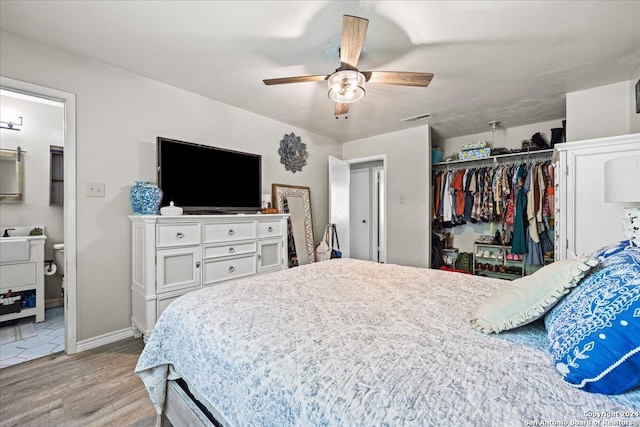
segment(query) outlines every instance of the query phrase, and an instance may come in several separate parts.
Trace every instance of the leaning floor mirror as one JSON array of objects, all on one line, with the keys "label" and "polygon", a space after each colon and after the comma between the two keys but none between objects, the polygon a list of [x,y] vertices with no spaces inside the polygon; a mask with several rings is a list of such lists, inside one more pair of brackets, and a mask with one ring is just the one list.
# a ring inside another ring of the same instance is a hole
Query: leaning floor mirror
[{"label": "leaning floor mirror", "polygon": [[272,184],[272,198],[273,206],[281,213],[289,213],[289,217],[288,226],[289,230],[288,241],[289,266],[304,265],[315,261],[313,225],[309,187],[298,186],[279,184]]}]

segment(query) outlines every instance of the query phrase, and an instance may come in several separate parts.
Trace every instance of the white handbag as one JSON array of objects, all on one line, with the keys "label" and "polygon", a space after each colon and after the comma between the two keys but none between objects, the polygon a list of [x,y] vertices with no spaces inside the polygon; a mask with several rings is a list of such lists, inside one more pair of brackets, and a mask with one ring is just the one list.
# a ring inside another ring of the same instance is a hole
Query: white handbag
[{"label": "white handbag", "polygon": [[330,241],[331,225],[326,225],[324,233],[323,238],[316,248],[316,261],[320,261],[329,260],[331,257],[331,248]]}]

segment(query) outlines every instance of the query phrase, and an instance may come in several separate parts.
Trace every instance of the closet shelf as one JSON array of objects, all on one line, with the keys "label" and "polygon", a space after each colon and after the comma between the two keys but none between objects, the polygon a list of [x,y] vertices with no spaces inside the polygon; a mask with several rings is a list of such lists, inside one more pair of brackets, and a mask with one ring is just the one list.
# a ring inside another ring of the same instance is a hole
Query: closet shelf
[{"label": "closet shelf", "polygon": [[532,157],[542,155],[547,155],[553,153],[554,149],[544,149],[542,150],[535,150],[526,152],[512,153],[492,156],[484,158],[477,159],[463,160],[456,160],[434,163],[433,162],[432,167],[444,167],[456,164],[474,163],[483,162],[492,162],[496,163],[502,159],[509,160],[515,158],[527,157]]}]

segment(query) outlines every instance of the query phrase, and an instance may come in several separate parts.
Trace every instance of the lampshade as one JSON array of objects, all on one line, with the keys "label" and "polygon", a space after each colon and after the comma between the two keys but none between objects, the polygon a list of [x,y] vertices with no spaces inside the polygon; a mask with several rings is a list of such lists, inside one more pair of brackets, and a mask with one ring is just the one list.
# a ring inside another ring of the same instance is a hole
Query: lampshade
[{"label": "lampshade", "polygon": [[343,70],[333,73],[328,80],[328,94],[329,98],[338,103],[352,103],[358,101],[364,97],[365,93],[365,76],[356,70]]},{"label": "lampshade", "polygon": [[605,202],[635,203],[640,203],[640,156],[623,157],[616,158],[606,161],[604,166],[605,170]]}]

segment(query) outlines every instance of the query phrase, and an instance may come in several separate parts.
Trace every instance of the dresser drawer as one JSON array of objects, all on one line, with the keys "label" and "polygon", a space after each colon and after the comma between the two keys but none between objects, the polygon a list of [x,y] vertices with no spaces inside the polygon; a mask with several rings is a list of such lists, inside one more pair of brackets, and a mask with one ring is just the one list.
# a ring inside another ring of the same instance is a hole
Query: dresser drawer
[{"label": "dresser drawer", "polygon": [[281,236],[283,234],[282,225],[282,221],[265,221],[258,223],[258,237],[260,238]]},{"label": "dresser drawer", "polygon": [[182,223],[180,224],[157,224],[157,241],[156,246],[159,247],[182,246],[200,244],[200,223]]},{"label": "dresser drawer", "polygon": [[256,229],[254,220],[249,222],[225,223],[204,223],[204,243],[224,242],[229,241],[253,239],[256,238]]},{"label": "dresser drawer", "polygon": [[205,246],[203,249],[203,259],[213,258],[217,258],[225,256],[235,255],[252,254],[256,252],[256,241],[250,242],[224,245],[210,246]]},{"label": "dresser drawer", "polygon": [[245,276],[255,275],[257,266],[256,254],[230,259],[212,259],[203,261],[203,285],[229,280]]}]

